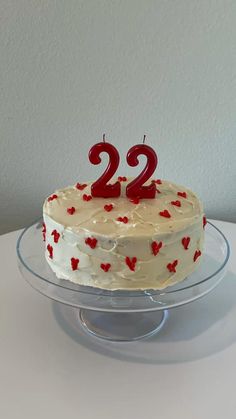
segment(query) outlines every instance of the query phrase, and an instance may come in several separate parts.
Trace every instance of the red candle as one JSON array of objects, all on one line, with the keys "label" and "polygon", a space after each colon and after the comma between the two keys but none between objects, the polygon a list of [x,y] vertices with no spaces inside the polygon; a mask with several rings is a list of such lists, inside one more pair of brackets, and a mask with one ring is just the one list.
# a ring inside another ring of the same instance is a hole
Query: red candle
[{"label": "red candle", "polygon": [[154,182],[149,185],[145,186],[142,185],[151,177],[155,170],[158,162],[157,156],[154,150],[148,145],[144,144],[145,140],[145,135],[144,137],[143,144],[138,144],[134,146],[128,151],[127,156],[127,162],[130,166],[134,167],[139,164],[138,155],[144,155],[147,157],[147,161],[146,165],[138,177],[135,178],[132,182],[127,185],[126,189],[126,193],[127,197],[132,199],[138,197],[138,198],[151,199],[155,198],[156,192],[156,186]]},{"label": "red candle", "polygon": [[92,184],[91,189],[91,193],[93,197],[101,197],[106,198],[115,197],[119,197],[121,189],[120,182],[117,181],[115,184],[107,184],[115,173],[119,165],[120,158],[117,150],[112,144],[105,142],[105,135],[103,135],[103,142],[97,143],[90,149],[89,154],[89,159],[91,163],[96,165],[101,163],[100,153],[104,152],[108,154],[109,158],[108,166],[100,178]]}]

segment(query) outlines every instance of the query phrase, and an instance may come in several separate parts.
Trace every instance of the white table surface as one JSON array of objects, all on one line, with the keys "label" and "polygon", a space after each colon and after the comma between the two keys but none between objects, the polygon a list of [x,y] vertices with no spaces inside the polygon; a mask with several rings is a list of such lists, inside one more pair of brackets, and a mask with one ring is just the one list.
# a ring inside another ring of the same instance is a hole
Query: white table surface
[{"label": "white table surface", "polygon": [[216,221],[215,224],[224,232],[230,243],[231,254],[226,277],[213,292],[198,301],[171,311],[169,321],[159,335],[148,340],[131,343],[110,343],[78,333],[67,325],[61,314],[65,306],[51,301],[32,289],[23,279],[17,268],[15,246],[19,231],[0,236],[1,273],[0,284],[0,418],[5,419],[69,418],[136,419],[156,418],[167,419],[179,418],[184,419],[235,419],[236,413],[236,224]]}]

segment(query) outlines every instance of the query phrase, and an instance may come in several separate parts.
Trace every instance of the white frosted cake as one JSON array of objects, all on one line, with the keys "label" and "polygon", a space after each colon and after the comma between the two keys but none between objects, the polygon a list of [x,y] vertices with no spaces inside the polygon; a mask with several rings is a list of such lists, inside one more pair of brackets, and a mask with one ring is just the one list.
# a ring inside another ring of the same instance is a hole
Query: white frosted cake
[{"label": "white frosted cake", "polygon": [[46,260],[58,278],[66,279],[78,284],[112,290],[149,289],[162,289],[183,280],[196,269],[200,261],[202,253],[206,220],[201,202],[191,190],[164,180],[152,180],[156,183],[157,191],[155,199],[137,199],[129,200],[125,194],[125,190],[128,180],[124,177],[120,177],[121,187],[121,195],[117,198],[92,198],[91,193],[91,183],[74,185],[63,189],[58,190],[45,201],[43,209],[44,224],[43,229],[43,236],[46,243]]}]

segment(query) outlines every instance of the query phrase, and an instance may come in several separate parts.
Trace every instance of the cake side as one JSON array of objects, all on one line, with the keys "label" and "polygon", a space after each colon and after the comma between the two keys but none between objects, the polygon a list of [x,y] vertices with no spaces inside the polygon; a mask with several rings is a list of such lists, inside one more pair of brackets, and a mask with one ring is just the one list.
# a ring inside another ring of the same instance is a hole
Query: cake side
[{"label": "cake side", "polygon": [[125,195],[125,182],[122,182],[122,195],[118,198],[92,198],[90,192],[91,184],[80,184],[57,191],[44,202],[44,235],[46,243],[46,259],[57,276],[84,285],[113,290],[118,289],[162,289],[182,280],[197,267],[202,252],[204,235],[203,210],[201,203],[193,192],[186,188],[167,181],[156,181],[158,191],[155,199],[143,200],[136,199],[129,201]]}]

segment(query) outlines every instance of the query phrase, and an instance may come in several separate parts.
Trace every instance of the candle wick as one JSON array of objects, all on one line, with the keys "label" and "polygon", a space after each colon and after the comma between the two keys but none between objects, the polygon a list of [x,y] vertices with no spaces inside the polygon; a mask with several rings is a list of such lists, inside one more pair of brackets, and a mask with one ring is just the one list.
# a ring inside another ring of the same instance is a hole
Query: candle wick
[{"label": "candle wick", "polygon": [[145,143],[146,139],[146,135],[144,135],[143,140],[143,145]]},{"label": "candle wick", "polygon": [[105,139],[105,134],[103,134],[103,142],[107,141]]}]

